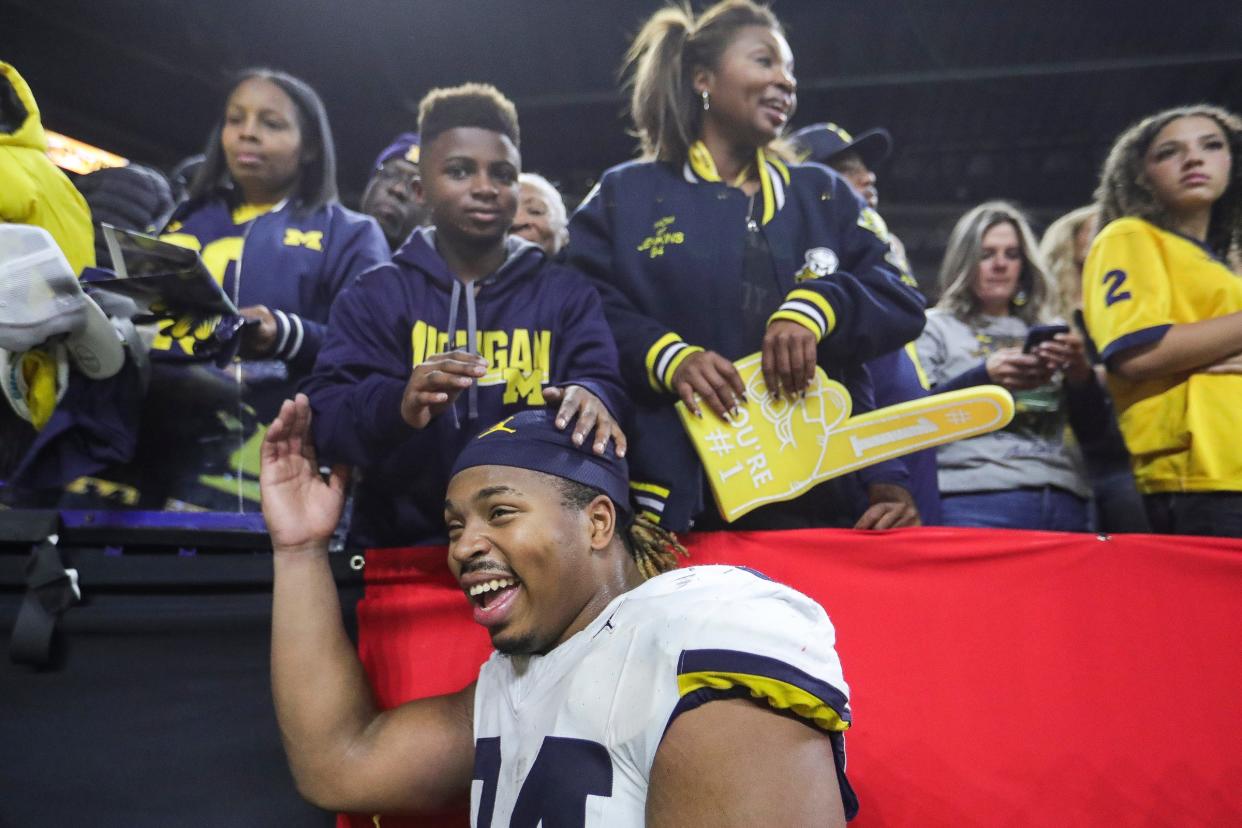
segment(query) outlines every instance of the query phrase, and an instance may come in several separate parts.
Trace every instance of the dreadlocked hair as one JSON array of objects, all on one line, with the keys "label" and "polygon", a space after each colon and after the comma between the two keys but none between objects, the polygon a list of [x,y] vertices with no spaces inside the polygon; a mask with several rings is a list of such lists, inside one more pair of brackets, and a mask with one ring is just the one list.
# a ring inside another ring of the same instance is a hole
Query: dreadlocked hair
[{"label": "dreadlocked hair", "polygon": [[[626,549],[634,560],[641,575],[646,580],[679,567],[679,557],[689,558],[689,553],[673,533],[643,516],[636,516],[627,520],[618,533]],[[568,508],[583,509],[604,492],[584,484],[562,478],[556,478],[562,497],[562,504]]]},{"label": "dreadlocked hair", "polygon": [[1173,230],[1173,224],[1166,208],[1157,198],[1144,173],[1146,155],[1157,135],[1170,122],[1183,117],[1204,117],[1216,122],[1224,134],[1234,161],[1226,190],[1212,208],[1206,242],[1216,255],[1236,269],[1242,264],[1242,162],[1242,117],[1216,106],[1202,104],[1168,109],[1148,117],[1129,128],[1117,138],[1104,164],[1095,197],[1099,210],[1099,225],[1101,229],[1121,217],[1138,217],[1166,230]]}]

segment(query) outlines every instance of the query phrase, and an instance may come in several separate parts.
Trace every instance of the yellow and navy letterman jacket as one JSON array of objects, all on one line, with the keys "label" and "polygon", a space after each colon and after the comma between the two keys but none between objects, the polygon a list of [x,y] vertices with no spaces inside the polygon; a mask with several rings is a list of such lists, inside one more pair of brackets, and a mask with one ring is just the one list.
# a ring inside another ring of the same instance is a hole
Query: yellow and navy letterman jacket
[{"label": "yellow and navy letterman jacket", "polygon": [[[672,377],[684,358],[699,350],[714,350],[733,361],[761,349],[765,325],[747,324],[744,310],[756,287],[743,273],[750,233],[761,233],[771,260],[772,280],[763,318],[792,320],[816,334],[820,366],[851,389],[857,411],[872,409],[870,380],[862,362],[901,347],[922,332],[925,302],[912,279],[891,262],[884,226],[836,173],[819,164],[787,165],[761,150],[757,157],[762,186],[753,198],[720,181],[711,165],[693,153],[682,167],[666,162],[631,162],[609,169],[571,220],[567,263],[590,277],[600,292],[620,354],[622,378],[637,407],[628,456],[637,502],[671,529],[684,530],[703,507],[702,476],[696,457],[673,411]],[[905,479],[904,469],[894,475],[894,483]]]}]

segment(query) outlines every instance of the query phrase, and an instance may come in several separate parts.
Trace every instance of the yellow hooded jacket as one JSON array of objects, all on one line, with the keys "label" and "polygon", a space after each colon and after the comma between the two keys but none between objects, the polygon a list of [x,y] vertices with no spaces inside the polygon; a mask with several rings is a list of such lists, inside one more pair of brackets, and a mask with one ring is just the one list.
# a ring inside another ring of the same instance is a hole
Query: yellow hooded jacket
[{"label": "yellow hooded jacket", "polygon": [[46,140],[38,108],[30,88],[14,67],[0,60],[0,85],[10,84],[26,112],[24,120],[11,132],[0,128],[0,222],[36,225],[47,230],[59,244],[75,273],[80,274],[83,268],[95,265],[94,234],[89,208],[85,200],[62,171],[57,168],[46,155]]}]

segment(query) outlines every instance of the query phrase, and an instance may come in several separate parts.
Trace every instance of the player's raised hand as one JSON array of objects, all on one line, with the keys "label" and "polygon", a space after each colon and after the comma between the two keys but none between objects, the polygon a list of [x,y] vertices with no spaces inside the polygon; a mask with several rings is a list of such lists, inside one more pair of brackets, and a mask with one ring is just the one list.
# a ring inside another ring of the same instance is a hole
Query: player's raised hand
[{"label": "player's raised hand", "polygon": [[593,451],[601,456],[606,451],[608,440],[613,440],[617,457],[624,457],[627,449],[627,440],[622,430],[600,398],[582,386],[571,385],[564,387],[551,387],[543,389],[543,395],[546,402],[559,405],[555,421],[556,428],[563,429],[576,419],[572,440],[577,445],[582,445],[594,429]]},{"label": "player's raised hand", "polygon": [[481,356],[458,350],[433,356],[415,367],[405,389],[401,403],[401,415],[405,422],[414,428],[421,429],[453,403],[463,390],[467,389],[479,378],[483,377],[487,370],[486,360]]},{"label": "player's raised hand", "polygon": [[721,420],[727,420],[730,412],[737,410],[739,405],[745,401],[745,386],[733,363],[714,351],[694,352],[682,361],[672,377],[672,387],[693,415],[699,417],[703,416],[697,399],[702,400]]},{"label": "player's raised hand", "polygon": [[1009,390],[1027,390],[1036,388],[1048,382],[1053,371],[1035,354],[1023,354],[1019,348],[1004,348],[993,353],[986,359],[986,370],[991,381]]},{"label": "player's raised hand", "polygon": [[274,550],[285,551],[323,547],[335,528],[342,513],[348,476],[348,466],[334,466],[326,482],[319,473],[311,433],[311,411],[308,398],[299,393],[294,400],[285,400],[277,417],[269,427],[262,444],[260,480],[262,509]]},{"label": "player's raised hand", "polygon": [[789,320],[777,319],[767,326],[762,347],[762,371],[769,394],[778,398],[782,396],[792,399],[804,392],[814,377],[817,360],[817,341],[815,335],[805,326]]}]

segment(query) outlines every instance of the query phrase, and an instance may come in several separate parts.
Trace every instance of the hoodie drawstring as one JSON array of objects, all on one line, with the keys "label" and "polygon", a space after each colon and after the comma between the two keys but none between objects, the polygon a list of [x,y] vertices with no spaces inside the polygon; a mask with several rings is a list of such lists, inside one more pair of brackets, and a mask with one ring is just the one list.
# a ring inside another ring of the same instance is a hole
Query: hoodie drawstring
[{"label": "hoodie drawstring", "polygon": [[[467,353],[476,354],[477,320],[474,286],[470,285],[465,288],[467,317]],[[468,420],[478,420],[478,379],[472,381],[468,391]]]},{"label": "hoodie drawstring", "polygon": [[[466,353],[476,354],[477,320],[473,284],[464,290],[466,299],[467,333]],[[455,349],[458,306],[463,289],[462,282],[453,278],[453,282],[447,331],[447,348],[451,350]],[[478,387],[477,380],[473,380],[468,391],[468,420],[478,419]],[[460,422],[455,403],[452,407],[455,428],[460,428]]]}]

